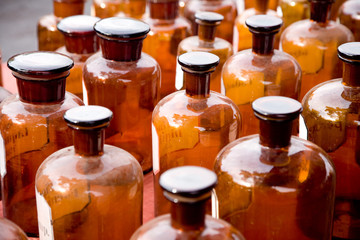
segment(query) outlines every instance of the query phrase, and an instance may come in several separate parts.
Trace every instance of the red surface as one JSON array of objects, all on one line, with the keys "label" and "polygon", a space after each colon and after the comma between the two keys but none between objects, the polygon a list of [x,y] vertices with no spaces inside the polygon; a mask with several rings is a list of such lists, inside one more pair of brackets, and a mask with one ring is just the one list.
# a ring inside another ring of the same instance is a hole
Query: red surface
[{"label": "red surface", "polygon": [[[145,223],[153,218],[154,218],[154,201],[153,180],[153,175],[151,171],[144,176],[144,189],[143,210],[143,222]],[[12,75],[6,64],[7,63],[2,63],[2,73],[3,87],[13,93],[17,93],[16,81],[14,77]],[[0,216],[3,216],[2,202],[0,200]],[[38,239],[36,238],[29,238],[32,239]]]}]

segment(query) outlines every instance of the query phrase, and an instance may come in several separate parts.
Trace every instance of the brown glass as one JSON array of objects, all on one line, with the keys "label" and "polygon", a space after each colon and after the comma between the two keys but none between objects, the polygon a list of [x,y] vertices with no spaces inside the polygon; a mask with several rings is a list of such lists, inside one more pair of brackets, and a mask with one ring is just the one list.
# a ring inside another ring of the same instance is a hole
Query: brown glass
[{"label": "brown glass", "polygon": [[244,136],[258,133],[259,129],[259,122],[253,114],[251,103],[257,98],[265,96],[285,96],[295,99],[299,99],[299,94],[301,82],[301,70],[299,65],[295,59],[288,54],[274,49],[274,39],[275,32],[263,34],[259,33],[253,33],[253,45],[252,49],[244,50],[230,57],[224,65],[222,73],[222,93],[231,99],[239,108],[243,116],[243,132]]},{"label": "brown glass", "polygon": [[[359,139],[360,101],[360,83],[359,78],[360,70],[359,61],[345,61],[343,67],[343,77],[322,83],[311,89],[303,99],[304,110],[302,114],[306,125],[306,130],[307,139],[315,143],[321,147],[329,154],[333,161],[336,169],[337,179],[333,234],[333,239],[360,239],[360,228],[358,222],[360,222],[360,189],[356,183],[360,180],[360,143]],[[304,132],[300,130],[302,136]]]},{"label": "brown glass", "polygon": [[188,19],[191,22],[192,34],[197,36],[198,32],[197,25],[195,21],[195,13],[198,11],[206,11],[215,12],[223,15],[224,19],[218,27],[217,31],[216,36],[217,37],[224,39],[231,43],[233,42],[233,36],[234,22],[237,15],[237,11],[236,2],[233,0],[189,0],[185,3],[184,12],[184,17]]},{"label": "brown glass", "polygon": [[330,15],[330,19],[335,21],[337,20],[340,7],[347,1],[350,1],[348,0],[333,0],[334,2],[334,3],[331,9]]},{"label": "brown glass", "polygon": [[5,240],[28,240],[27,236],[26,235],[21,228],[20,229],[17,225],[10,221],[5,218],[0,217],[0,239]]},{"label": "brown glass", "polygon": [[227,145],[217,157],[214,169],[218,177],[218,184],[215,188],[214,204],[217,211],[217,216],[228,222],[241,231],[245,238],[254,240],[273,239],[281,240],[298,239],[329,240],[331,235],[335,187],[335,171],[329,156],[319,147],[310,142],[291,135],[292,129],[291,120],[278,120],[281,113],[277,117],[275,112],[271,117],[263,116],[260,122],[260,134],[243,137]]},{"label": "brown glass", "polygon": [[329,13],[332,2],[331,0],[325,1],[317,1],[310,1],[311,7],[311,18],[306,20],[299,21],[286,28],[281,37],[280,48],[294,57],[300,64],[303,74],[300,95],[300,100],[313,87],[320,83],[330,79],[341,77],[342,73],[342,64],[337,55],[337,47],[342,44],[347,42],[354,41],[354,37],[350,30],[344,26],[333,21],[329,20]]},{"label": "brown glass", "polygon": [[[217,26],[221,23],[217,22],[212,22],[212,23],[199,20],[196,20],[199,26],[198,31],[198,36],[194,36],[186,38],[179,44],[178,51],[178,56],[188,52],[197,51],[207,52],[212,53],[216,55],[220,58],[220,62],[216,69],[212,75],[210,85],[210,89],[217,92],[221,92],[221,73],[223,66],[226,61],[233,53],[233,49],[231,44],[227,41],[223,39],[216,37],[215,36]],[[177,73],[176,81],[180,81],[182,86],[184,85],[182,76],[182,72],[178,67],[176,71],[181,71],[181,75]],[[181,89],[179,86],[179,90]]]},{"label": "brown glass", "polygon": [[112,145],[117,146],[127,151],[134,156],[140,163],[144,171],[148,171],[152,168],[151,120],[152,112],[159,99],[160,75],[160,68],[156,61],[148,55],[141,52],[143,36],[136,38],[107,38],[103,36],[99,39],[102,52],[94,55],[88,59],[84,67],[83,76],[86,92],[84,95],[88,100],[88,105],[99,105],[109,108],[114,114],[114,119],[109,127],[106,131],[106,143]]},{"label": "brown glass", "polygon": [[283,29],[284,29],[293,23],[301,20],[310,18],[310,5],[308,0],[280,0],[280,1],[279,5],[282,13],[282,18],[284,22]]},{"label": "brown glass", "polygon": [[[259,2],[252,0],[244,0],[244,5],[245,9],[254,8],[256,8],[259,4]],[[278,6],[279,0],[268,0],[269,4],[268,2],[268,8],[272,10],[275,10],[276,11]],[[262,2],[264,2],[263,0]]]},{"label": "brown glass", "polygon": [[342,24],[350,29],[354,35],[355,39],[355,41],[360,41],[360,20],[359,16],[360,10],[360,2],[356,0],[353,0],[345,2],[340,8],[338,14],[338,18],[341,24]]},{"label": "brown glass", "polygon": [[105,18],[117,16],[123,16],[135,18],[139,19],[142,18],[145,13],[146,9],[146,0],[93,0],[92,7],[92,15],[97,16],[95,17]]},{"label": "brown glass", "polygon": [[54,10],[53,14],[43,16],[39,20],[37,24],[37,28],[38,48],[39,50],[48,51],[54,51],[60,47],[64,45],[64,39],[62,34],[57,30],[56,26],[59,21],[63,18],[70,16],[82,14],[84,10],[85,0],[53,0],[53,6]]},{"label": "brown glass", "polygon": [[[52,229],[47,229],[47,232],[53,232],[55,240],[60,240],[64,239],[73,240],[85,239],[90,240],[128,239],[142,223],[143,178],[142,170],[136,159],[127,152],[114,146],[104,145],[105,135],[105,128],[109,122],[105,122],[100,125],[82,126],[69,122],[69,127],[73,129],[73,139],[74,145],[60,150],[54,153],[46,159],[39,169],[36,176],[37,205],[39,213],[48,209],[39,203],[38,198],[43,197],[51,210],[51,223]],[[42,237],[45,231],[40,231]]]},{"label": "brown glass", "polygon": [[177,50],[180,42],[187,37],[190,36],[190,25],[185,18],[179,16],[179,4],[178,0],[149,0],[149,10],[150,12],[149,17],[143,20],[150,25],[150,31],[146,39],[144,40],[143,51],[151,56],[160,64],[161,71],[160,99],[176,91],[175,85],[176,65]]},{"label": "brown glass", "polygon": [[2,178],[2,201],[4,216],[18,225],[30,236],[38,236],[38,230],[35,197],[35,177],[36,171],[45,158],[54,152],[60,149],[71,145],[71,133],[62,117],[65,111],[73,107],[78,106],[83,104],[81,100],[72,94],[65,92],[65,82],[69,71],[47,75],[25,74],[13,73],[17,80],[18,92],[20,93],[7,98],[2,104],[0,108],[1,115],[0,122],[1,134],[3,138],[6,156],[6,173]]},{"label": "brown glass", "polygon": [[155,215],[158,216],[170,212],[170,205],[163,196],[162,191],[159,185],[159,178],[162,173],[167,170],[178,166],[189,165],[201,166],[209,169],[213,168],[214,160],[219,151],[227,144],[240,136],[241,132],[241,119],[240,114],[235,104],[228,98],[216,92],[210,92],[209,81],[210,83],[210,74],[213,70],[205,72],[184,72],[185,90],[179,91],[166,97],[161,100],[154,110],[152,122],[153,126],[152,132],[153,136],[153,150],[156,157],[153,158],[154,187],[155,197]]}]

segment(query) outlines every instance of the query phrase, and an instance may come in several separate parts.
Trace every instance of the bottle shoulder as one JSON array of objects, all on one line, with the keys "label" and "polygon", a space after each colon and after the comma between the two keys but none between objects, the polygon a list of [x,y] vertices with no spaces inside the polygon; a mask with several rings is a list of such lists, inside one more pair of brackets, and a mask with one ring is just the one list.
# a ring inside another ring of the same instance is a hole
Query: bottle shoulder
[{"label": "bottle shoulder", "polygon": [[213,43],[206,45],[201,45],[198,36],[191,36],[181,41],[178,48],[178,55],[189,52],[196,51],[210,52],[216,55],[221,59],[226,59],[232,55],[233,51],[232,44],[231,44],[227,41],[221,38],[216,37]]},{"label": "bottle shoulder", "polygon": [[[193,14],[197,11],[205,11],[222,12],[221,14],[226,16],[227,20],[230,17],[234,18],[237,14],[236,2],[233,0],[213,0],[209,1],[205,0],[190,0],[185,4],[184,11],[184,16],[187,18],[194,18],[194,16],[190,17],[190,15],[195,15]],[[229,14],[229,12],[231,13],[233,14]]]},{"label": "bottle shoulder", "polygon": [[149,24],[151,29],[150,32],[155,33],[167,33],[173,31],[173,32],[181,30],[184,31],[190,31],[191,26],[189,22],[185,17],[179,16],[172,21],[166,20],[153,19],[149,17],[148,17],[142,20]]},{"label": "bottle shoulder", "polygon": [[57,22],[56,19],[56,18],[54,14],[49,14],[42,16],[38,21],[38,26],[45,26],[49,27],[51,26],[56,27]]}]

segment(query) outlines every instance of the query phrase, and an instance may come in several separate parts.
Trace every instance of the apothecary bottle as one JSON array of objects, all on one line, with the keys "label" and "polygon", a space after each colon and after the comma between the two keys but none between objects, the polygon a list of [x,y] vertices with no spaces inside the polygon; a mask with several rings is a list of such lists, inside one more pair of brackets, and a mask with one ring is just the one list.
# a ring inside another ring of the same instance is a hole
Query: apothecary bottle
[{"label": "apothecary bottle", "polygon": [[144,41],[143,47],[143,51],[151,56],[160,64],[161,71],[160,99],[176,91],[175,85],[176,63],[177,51],[179,43],[191,34],[190,23],[184,18],[179,16],[179,0],[148,0],[149,12],[149,16],[143,20],[150,25],[150,31],[147,37]]},{"label": "apothecary bottle", "polygon": [[57,26],[58,30],[64,35],[65,42],[65,46],[58,49],[57,52],[62,53],[72,58],[74,62],[74,67],[70,70],[70,74],[67,78],[66,83],[66,91],[71,92],[83,100],[83,69],[85,61],[91,56],[99,50],[99,46],[96,34],[93,27],[96,22],[100,20],[100,18],[90,16],[86,15],[75,15],[77,16],[72,16],[62,19]]},{"label": "apothecary bottle", "polygon": [[313,86],[330,79],[341,77],[342,71],[341,61],[337,57],[337,47],[342,44],[347,42],[354,41],[353,35],[349,29],[344,26],[329,19],[329,13],[333,0],[310,0],[310,19],[299,21],[294,23],[284,30],[281,36],[280,44],[280,48],[294,57],[300,64],[303,74],[300,95],[300,100]]},{"label": "apothecary bottle", "polygon": [[[245,9],[256,8],[257,2],[258,1],[250,0],[244,0],[244,5]],[[276,11],[279,3],[279,0],[268,0],[268,8],[272,10]]]},{"label": "apothecary bottle", "polygon": [[28,240],[28,239],[26,235],[21,228],[17,226],[17,225],[10,221],[5,218],[0,217],[0,239],[5,240]]},{"label": "apothecary bottle", "polygon": [[338,15],[339,22],[350,29],[354,35],[355,39],[355,41],[360,41],[360,1],[356,0],[349,0],[351,1],[347,1],[342,4],[339,10]]},{"label": "apothecary bottle", "polygon": [[252,113],[251,103],[259,97],[276,95],[289,97],[298,100],[301,82],[301,68],[295,59],[288,54],[274,49],[274,39],[282,24],[282,20],[277,17],[266,15],[256,15],[247,19],[246,23],[253,36],[253,44],[252,49],[244,50],[230,57],[224,65],[222,73],[222,93],[234,101],[239,108],[244,117],[243,120],[243,131],[244,135],[248,135],[258,133],[259,129],[259,122]]},{"label": "apothecary bottle", "polygon": [[49,156],[38,169],[36,176],[36,200],[38,212],[40,239],[69,240],[89,240],[128,239],[142,223],[143,175],[141,166],[133,156],[122,149],[109,145],[104,145],[105,135],[105,129],[109,124],[113,113],[105,107],[91,105],[93,106],[82,106],[65,111],[64,118],[73,133],[73,141],[74,145],[60,150]]},{"label": "apothecary bottle", "polygon": [[193,166],[184,166],[171,169],[163,173],[160,178],[160,185],[163,190],[163,194],[171,205],[171,212],[167,214],[158,217],[145,224],[134,233],[130,240],[173,240],[177,239],[188,240],[242,240],[244,239],[240,232],[233,227],[228,223],[220,219],[213,218],[209,215],[205,215],[206,201],[211,197],[211,191],[216,184],[217,180],[216,175],[211,171],[205,168]]},{"label": "apothecary bottle", "polygon": [[215,158],[217,154],[224,146],[238,138],[241,134],[241,117],[238,109],[234,103],[228,98],[216,92],[210,91],[210,75],[215,69],[219,62],[219,58],[214,54],[203,52],[190,52],[179,56],[178,61],[184,71],[185,89],[174,93],[162,99],[158,104],[154,110],[152,120],[153,150],[153,165],[154,181],[155,203],[155,214],[156,216],[170,212],[170,205],[163,196],[162,191],[159,185],[159,178],[162,173],[171,168],[186,165],[193,165],[205,167],[209,169],[213,168]]},{"label": "apothecary bottle", "polygon": [[[247,9],[238,16],[235,20],[234,34],[233,43],[235,53],[243,50],[251,48],[252,44],[252,35],[247,26],[246,25],[246,20],[250,17],[256,15],[263,15],[267,14],[268,15],[277,16],[277,13],[273,10],[269,9],[269,4],[270,0],[255,0],[252,8]],[[275,47],[278,48],[279,36],[277,36],[276,40]]]},{"label": "apothecary bottle", "polygon": [[360,81],[359,77],[360,69],[360,42],[351,42],[339,46],[338,51],[338,55],[343,63],[343,74],[342,78],[330,80],[320,84],[310,90],[305,96],[303,100],[304,110],[302,114],[306,128],[300,128],[300,135],[320,146],[330,155],[335,165],[337,176],[336,196],[335,205],[333,239],[360,239],[360,211],[358,207],[360,204],[360,187],[356,184],[360,179],[360,143],[359,139],[360,99]]},{"label": "apothecary bottle", "polygon": [[213,198],[213,208],[216,216],[228,222],[241,231],[245,238],[257,240],[264,239],[271,239],[286,240],[290,239],[305,240],[313,239],[320,240],[326,240],[331,239],[332,222],[336,179],[334,167],[330,158],[325,151],[313,143],[291,135],[294,120],[297,119],[302,109],[300,102],[290,98],[279,96],[267,96],[255,100],[252,104],[256,117],[260,119],[260,133],[238,139],[225,147],[217,156],[214,170],[218,177],[218,181]]},{"label": "apothecary bottle", "polygon": [[96,23],[94,28],[99,38],[101,48],[101,52],[90,57],[85,64],[83,72],[83,77],[85,88],[84,98],[88,98],[88,105],[99,105],[109,108],[114,114],[114,119],[111,124],[106,130],[106,143],[112,145],[119,147],[127,151],[135,157],[140,163],[144,171],[149,171],[152,166],[151,121],[152,112],[159,99],[160,77],[160,68],[157,62],[149,55],[141,52],[143,40],[149,31],[149,25],[141,21],[129,18],[123,18],[116,17],[103,19]]},{"label": "apothecary bottle", "polygon": [[218,30],[215,36],[224,39],[231,43],[232,43],[233,39],[234,30],[234,22],[237,15],[237,8],[235,0],[189,0],[185,3],[184,10],[184,16],[191,22],[192,34],[197,36],[198,32],[198,26],[195,20],[195,13],[199,11],[204,11],[215,12],[223,15],[224,19],[218,27]]},{"label": "apothecary bottle", "polygon": [[146,9],[146,0],[93,0],[91,9],[92,15],[98,17],[102,18],[106,18],[118,16],[123,16],[135,18],[139,19],[145,15]]},{"label": "apothecary bottle", "polygon": [[42,51],[54,51],[64,45],[64,39],[62,34],[58,31],[56,26],[61,19],[70,16],[76,15],[83,14],[84,10],[84,7],[86,0],[53,0],[53,14],[46,15],[40,18],[37,24],[38,49]]},{"label": "apothecary bottle", "polygon": [[[217,27],[221,22],[223,20],[223,16],[220,14],[212,12],[198,12],[195,14],[196,22],[198,25],[198,36],[192,36],[185,39],[179,44],[178,51],[178,56],[188,52],[197,51],[208,52],[214,54],[218,56],[220,60],[219,64],[212,75],[210,85],[210,89],[217,92],[221,92],[221,72],[224,64],[227,59],[232,55],[233,51],[232,45],[227,41],[221,38],[215,37]],[[178,90],[183,89],[184,85],[183,76],[179,63],[177,68],[176,83],[176,87]]]},{"label": "apothecary bottle", "polygon": [[4,216],[18,225],[30,236],[38,236],[38,230],[35,196],[35,174],[40,165],[49,155],[58,150],[72,144],[71,133],[62,117],[66,110],[83,104],[79,98],[72,94],[65,91],[66,78],[69,74],[69,71],[73,65],[73,61],[67,56],[53,52],[27,52],[11,57],[8,61],[8,66],[12,71],[17,81],[18,93],[5,99],[0,106],[0,127],[5,155],[0,156],[2,188],[2,203]]},{"label": "apothecary bottle", "polygon": [[298,21],[310,18],[310,5],[308,0],[280,0],[279,6],[281,11],[281,15],[284,23],[283,29],[284,29],[293,23],[297,21]]}]

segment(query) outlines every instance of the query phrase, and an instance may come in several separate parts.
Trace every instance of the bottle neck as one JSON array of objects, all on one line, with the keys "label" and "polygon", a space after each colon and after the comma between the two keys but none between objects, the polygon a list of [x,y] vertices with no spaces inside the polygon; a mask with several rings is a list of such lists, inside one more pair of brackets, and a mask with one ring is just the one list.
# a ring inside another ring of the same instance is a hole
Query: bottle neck
[{"label": "bottle neck", "polygon": [[171,226],[177,229],[192,231],[195,230],[200,230],[204,228],[205,224],[205,201],[201,201],[193,203],[187,203],[179,202],[177,203],[171,202]]},{"label": "bottle neck", "polygon": [[96,34],[95,33],[93,34],[81,35],[77,36],[73,36],[66,34],[64,34],[65,38],[65,46],[67,51],[71,53],[82,54],[88,54],[95,53],[99,48]]},{"label": "bottle neck", "polygon": [[84,10],[85,1],[63,1],[55,0],[53,1],[54,15],[59,18],[63,18],[75,15],[79,15],[83,14]]},{"label": "bottle neck", "polygon": [[265,14],[267,12],[269,4],[269,0],[254,0],[255,2],[255,3],[254,7],[257,12],[263,13]]},{"label": "bottle neck", "polygon": [[264,54],[262,55],[272,54],[274,51],[274,43],[275,33],[268,34],[256,33],[252,33],[252,51],[257,54]]},{"label": "bottle neck", "polygon": [[347,62],[343,62],[343,82],[344,82],[346,86],[356,87],[360,87],[360,78],[359,80],[360,72],[360,65],[356,64],[352,64]]},{"label": "bottle neck", "polygon": [[200,43],[200,45],[208,45],[214,43],[215,39],[216,27],[216,25],[200,24],[198,26],[198,35]]},{"label": "bottle neck", "polygon": [[169,20],[174,19],[178,16],[179,12],[179,5],[178,0],[174,0],[176,1],[158,1],[160,2],[154,1],[150,1],[149,4],[150,18],[154,19]]},{"label": "bottle neck", "polygon": [[310,15],[310,19],[319,23],[327,23],[330,18],[330,12],[332,4],[332,2],[331,2],[312,1],[311,2],[311,8]]},{"label": "bottle neck", "polygon": [[287,146],[290,144],[293,122],[292,124],[292,120],[283,121],[279,122],[267,120],[260,120],[260,144],[267,147],[274,148],[282,148]]},{"label": "bottle neck", "polygon": [[144,38],[139,39],[120,41],[122,40],[115,40],[105,39],[100,37],[99,40],[102,52],[102,56],[106,59],[116,61],[135,61],[139,59],[140,59],[141,55],[143,40]]},{"label": "bottle neck", "polygon": [[105,129],[103,128],[97,128],[95,129],[73,129],[73,138],[75,153],[80,155],[89,156],[93,156],[100,155],[102,154],[104,150],[105,134]]},{"label": "bottle neck", "polygon": [[202,73],[192,73],[184,71],[184,75],[185,89],[186,95],[196,98],[204,98],[209,97],[210,93],[210,72]]}]

